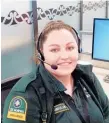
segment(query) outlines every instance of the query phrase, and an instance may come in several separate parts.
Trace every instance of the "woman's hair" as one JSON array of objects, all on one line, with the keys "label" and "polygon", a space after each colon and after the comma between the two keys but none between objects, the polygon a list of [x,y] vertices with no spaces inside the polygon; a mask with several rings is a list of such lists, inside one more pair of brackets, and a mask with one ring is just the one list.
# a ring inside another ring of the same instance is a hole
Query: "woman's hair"
[{"label": "woman's hair", "polygon": [[38,40],[39,46],[41,49],[43,46],[43,44],[46,40],[49,33],[55,30],[58,30],[65,29],[72,33],[72,34],[77,42],[78,44],[78,39],[77,35],[73,29],[72,28],[72,27],[67,24],[66,25],[63,21],[57,20],[59,21],[50,21],[45,27],[41,33]]}]

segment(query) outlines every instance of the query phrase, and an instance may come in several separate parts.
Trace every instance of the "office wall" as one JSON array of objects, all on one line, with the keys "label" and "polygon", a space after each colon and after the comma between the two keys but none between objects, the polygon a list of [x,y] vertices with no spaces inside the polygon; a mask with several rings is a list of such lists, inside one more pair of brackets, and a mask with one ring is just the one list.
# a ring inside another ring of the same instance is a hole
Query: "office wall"
[{"label": "office wall", "polygon": [[91,54],[92,52],[92,48],[93,32],[93,19],[96,18],[105,18],[106,16],[106,2],[103,0],[104,1],[99,0],[95,1],[89,1],[83,0],[83,28],[82,39],[82,43],[83,53],[86,53]]},{"label": "office wall", "polygon": [[32,9],[31,2],[23,1],[12,1],[6,2],[8,1],[2,1],[1,16],[1,76],[2,82],[3,82],[16,78],[23,76],[23,75],[31,72],[33,63],[32,62],[32,58],[34,50],[34,33],[33,28],[32,11],[31,13]]},{"label": "office wall", "polygon": [[37,8],[38,16],[38,25],[39,33],[40,33],[42,29],[43,29],[47,22],[48,22],[52,20],[62,20],[66,23],[72,26],[76,29],[79,30],[79,26],[80,14],[79,15],[80,11],[80,1],[78,0],[74,1],[72,0],[66,1],[68,0],[64,0],[48,1],[42,1],[38,0],[37,3],[38,10]]}]

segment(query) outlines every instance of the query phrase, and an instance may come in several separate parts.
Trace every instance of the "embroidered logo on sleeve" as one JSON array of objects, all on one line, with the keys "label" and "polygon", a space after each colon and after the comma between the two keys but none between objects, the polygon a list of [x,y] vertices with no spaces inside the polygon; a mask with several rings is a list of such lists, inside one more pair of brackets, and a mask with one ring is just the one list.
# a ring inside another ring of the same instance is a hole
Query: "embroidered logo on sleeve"
[{"label": "embroidered logo on sleeve", "polygon": [[26,121],[26,116],[27,108],[27,104],[26,100],[22,97],[21,96],[17,96],[13,98],[10,103],[9,106],[7,117],[7,118],[19,120],[24,121]]},{"label": "embroidered logo on sleeve", "polygon": [[69,109],[64,103],[60,103],[62,104],[59,104],[55,106],[54,105],[54,110],[55,114],[57,114],[61,112],[68,111]]}]

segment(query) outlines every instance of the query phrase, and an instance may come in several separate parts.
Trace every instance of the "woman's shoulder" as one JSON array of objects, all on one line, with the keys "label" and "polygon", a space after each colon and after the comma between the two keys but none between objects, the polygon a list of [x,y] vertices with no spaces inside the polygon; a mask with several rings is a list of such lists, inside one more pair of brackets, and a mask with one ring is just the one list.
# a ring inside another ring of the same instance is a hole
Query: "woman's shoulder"
[{"label": "woman's shoulder", "polygon": [[32,72],[25,75],[14,85],[11,91],[14,92],[12,91],[19,92],[25,92],[27,87],[30,83],[36,79],[37,75],[37,68],[33,70],[32,71]]},{"label": "woman's shoulder", "polygon": [[[14,122],[18,122],[16,120],[22,121],[26,121],[26,115],[27,113],[30,117],[30,115],[32,109],[35,115],[38,113],[36,111],[35,113],[34,106],[35,108],[34,104],[36,104],[38,108],[39,109],[40,109],[40,105],[37,94],[36,94],[34,89],[33,88],[30,84],[30,83],[34,81],[36,77],[36,73],[35,75],[33,71],[32,73],[26,75],[19,80],[14,86],[8,95],[5,101],[3,113],[3,117],[4,123],[11,120],[12,119],[16,121]],[[19,114],[20,115],[15,115],[15,114]]]},{"label": "woman's shoulder", "polygon": [[83,63],[79,62],[77,65],[76,70],[77,71],[83,75],[90,77],[88,78],[93,78],[93,65],[90,63],[86,63],[88,62]]},{"label": "woman's shoulder", "polygon": [[23,77],[16,83],[12,89],[12,91],[17,91],[15,92],[19,91],[17,92],[21,91],[19,92],[25,92],[26,90],[26,88],[28,85],[29,84],[34,80],[35,80],[36,76],[36,74],[32,72],[28,74]]}]

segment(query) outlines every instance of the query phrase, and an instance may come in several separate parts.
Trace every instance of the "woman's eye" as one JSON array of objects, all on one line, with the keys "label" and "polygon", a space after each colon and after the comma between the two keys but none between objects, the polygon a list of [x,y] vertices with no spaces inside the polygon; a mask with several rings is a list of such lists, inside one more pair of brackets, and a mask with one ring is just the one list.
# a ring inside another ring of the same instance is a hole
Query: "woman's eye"
[{"label": "woman's eye", "polygon": [[68,47],[67,49],[71,51],[72,50],[75,48],[72,46]]},{"label": "woman's eye", "polygon": [[50,51],[56,53],[54,52],[58,52],[58,49],[51,49]]}]

